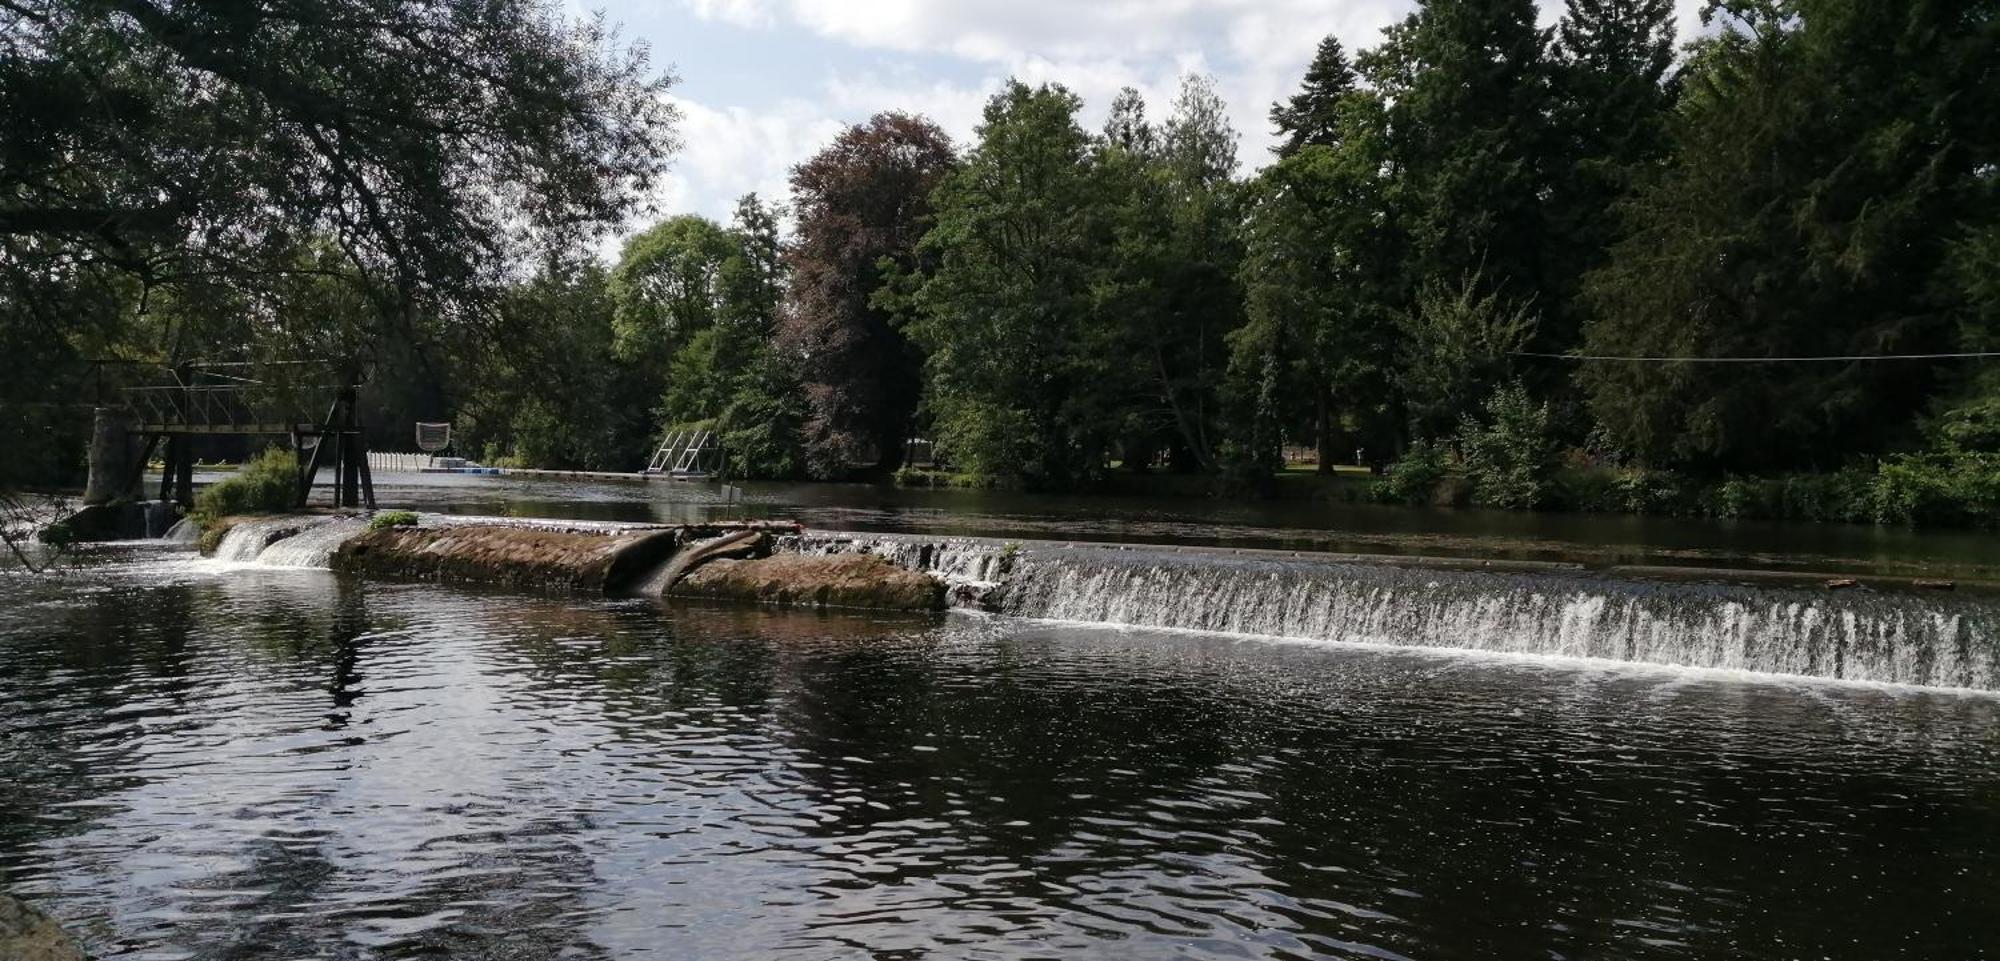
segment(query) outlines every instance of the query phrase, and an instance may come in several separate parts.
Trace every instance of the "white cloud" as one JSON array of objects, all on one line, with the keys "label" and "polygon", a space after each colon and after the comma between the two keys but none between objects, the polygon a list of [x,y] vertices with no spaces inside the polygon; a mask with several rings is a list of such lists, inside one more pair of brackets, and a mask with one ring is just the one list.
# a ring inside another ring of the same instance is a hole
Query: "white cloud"
[{"label": "white cloud", "polygon": [[[663,213],[694,212],[725,220],[737,196],[753,190],[771,199],[785,198],[790,168],[827,144],[842,128],[886,109],[922,114],[939,123],[962,146],[969,143],[986,100],[1009,75],[1030,83],[1060,82],[1085,100],[1084,124],[1098,126],[1119,87],[1139,88],[1156,120],[1165,116],[1183,73],[1200,71],[1214,76],[1242,139],[1239,155],[1247,171],[1265,164],[1273,139],[1268,120],[1269,105],[1293,92],[1320,38],[1335,34],[1352,52],[1378,43],[1382,29],[1414,9],[1414,0],[858,0],[681,0],[696,17],[750,27],[799,26],[839,47],[951,57],[973,68],[974,79],[959,70],[948,80],[907,65],[845,56],[846,66],[832,68],[818,88],[797,92],[772,108],[711,107],[682,97],[684,149],[657,198]],[[1683,38],[1693,34],[1702,0],[1676,0]],[[1555,21],[1562,0],[1541,0],[1544,23]]]},{"label": "white cloud", "polygon": [[747,27],[762,27],[772,25],[775,21],[773,5],[769,0],[686,0],[691,10],[699,17]]},{"label": "white cloud", "polygon": [[[650,200],[651,209],[626,226],[626,235],[674,214],[696,213],[727,224],[737,199],[750,191],[775,204],[787,200],[791,168],[833,139],[846,124],[816,104],[803,100],[788,100],[776,106],[754,110],[739,107],[717,108],[675,95],[671,99],[682,115],[679,131],[685,146],[673,158],[669,173],[658,182]],[[624,235],[607,240],[606,254],[614,257]]]}]

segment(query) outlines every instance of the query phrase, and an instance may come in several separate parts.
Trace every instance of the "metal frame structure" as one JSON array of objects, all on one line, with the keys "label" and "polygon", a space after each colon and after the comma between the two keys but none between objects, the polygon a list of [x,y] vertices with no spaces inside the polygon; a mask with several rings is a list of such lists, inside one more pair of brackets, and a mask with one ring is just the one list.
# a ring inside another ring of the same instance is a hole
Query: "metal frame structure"
[{"label": "metal frame structure", "polygon": [[[254,373],[267,366],[333,367],[329,364],[309,361],[286,364],[214,363],[184,364],[171,369],[174,384],[121,388],[117,393],[135,421],[129,433],[142,439],[143,452],[135,468],[142,476],[155,451],[164,446],[159,498],[193,506],[192,439],[199,436],[236,435],[288,435],[298,464],[296,504],[304,507],[323,465],[334,469],[333,493],[335,507],[376,507],[367,454],[367,439],[358,414],[359,376],[279,391],[257,378],[224,373],[228,369],[246,369]],[[327,413],[315,418],[311,412],[324,404]]]},{"label": "metal frame structure", "polygon": [[644,474],[691,478],[706,477],[720,474],[726,464],[726,452],[712,430],[671,430],[649,461]]}]

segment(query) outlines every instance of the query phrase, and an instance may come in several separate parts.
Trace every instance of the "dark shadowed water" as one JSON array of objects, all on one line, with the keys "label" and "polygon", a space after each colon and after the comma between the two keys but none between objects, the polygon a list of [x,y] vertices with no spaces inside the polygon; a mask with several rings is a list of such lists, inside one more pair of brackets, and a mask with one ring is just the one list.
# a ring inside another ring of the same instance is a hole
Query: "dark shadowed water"
[{"label": "dark shadowed water", "polygon": [[2000,955],[2000,706],[1991,696],[1585,663],[1116,630],[956,614],[932,618],[830,617],[482,593],[434,586],[355,582],[312,571],[217,568],[155,552],[112,550],[59,581],[0,571],[0,884],[47,905],[110,958],[856,958],[1975,959]]}]

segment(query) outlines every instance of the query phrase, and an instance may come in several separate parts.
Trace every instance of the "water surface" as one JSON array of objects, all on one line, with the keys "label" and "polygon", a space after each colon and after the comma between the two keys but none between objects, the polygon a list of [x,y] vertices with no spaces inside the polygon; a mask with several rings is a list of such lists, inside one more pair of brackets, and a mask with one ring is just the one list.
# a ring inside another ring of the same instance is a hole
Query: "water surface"
[{"label": "water surface", "polygon": [[382,474],[376,486],[382,506],[466,514],[676,523],[747,517],[798,520],[815,529],[1281,549],[1393,555],[1452,556],[1609,565],[1662,565],[1942,577],[2000,582],[2000,539],[1980,532],[1871,526],[1422,508],[1321,502],[1035,494],[995,491],[913,489],[857,484],[713,483],[428,474]]},{"label": "water surface", "polygon": [[1984,959],[2000,946],[2000,701],[1989,696],[1583,663],[1095,628],[961,614],[915,618],[795,615],[348,581],[320,572],[216,566],[114,549],[61,581],[0,572],[0,884],[48,904],[106,957],[123,958],[1824,958]]}]

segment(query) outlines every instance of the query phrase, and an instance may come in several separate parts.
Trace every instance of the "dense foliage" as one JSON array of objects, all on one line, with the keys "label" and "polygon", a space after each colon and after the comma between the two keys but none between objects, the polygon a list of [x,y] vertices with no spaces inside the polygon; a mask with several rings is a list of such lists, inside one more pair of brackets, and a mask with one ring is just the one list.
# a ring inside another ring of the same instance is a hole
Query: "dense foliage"
[{"label": "dense foliage", "polygon": [[0,418],[10,455],[0,458],[0,486],[70,480],[79,458],[55,438],[87,430],[88,408],[71,407],[96,380],[90,362],[109,358],[158,367],[196,360],[290,359],[321,349],[350,375],[373,371],[401,421],[441,418],[450,404],[444,367],[506,336],[498,307],[523,266],[547,252],[576,250],[629,216],[672,152],[674,112],[641,51],[620,48],[601,21],[575,21],[550,0],[273,0],[11,0],[0,6],[0,276]]},{"label": "dense foliage", "polygon": [[197,498],[192,516],[205,528],[224,518],[249,515],[280,513],[296,508],[300,469],[298,457],[288,448],[272,447],[247,462],[234,474],[202,489]]},{"label": "dense foliage", "polygon": [[[966,483],[1074,489],[1160,468],[1256,489],[1289,464],[1357,465],[1381,477],[1373,496],[1419,502],[1928,523],[2000,523],[2000,365],[1972,359],[1867,359],[2000,350],[2000,0],[1712,0],[1703,35],[1677,48],[1670,0],[1572,0],[1551,28],[1529,0],[1423,0],[1367,50],[1323,41],[1294,95],[1271,107],[1277,156],[1246,176],[1214,85],[1191,75],[1158,121],[1136,90],[1120,93],[1095,132],[1077,95],[1057,84],[1006,83],[962,152],[929,120],[890,111],[851,128],[794,170],[785,207],[745,197],[730,224],[674,216],[630,236],[614,266],[595,264],[583,234],[616,218],[671,148],[671,115],[635,58],[528,0],[382,7],[381,22],[342,18],[347,0],[297,0],[277,5],[18,3],[0,90],[22,121],[1,134],[0,263],[10,362],[50,368],[99,352],[170,360],[222,345],[258,357],[312,350],[371,358],[371,417],[456,419],[464,452],[539,466],[634,469],[666,429],[714,429],[747,476],[883,476],[906,463],[910,437]],[[160,137],[140,153],[100,125],[129,102]],[[0,440],[59,432],[61,415],[22,410]],[[49,474],[75,456],[45,443],[17,462]],[[445,31],[466,35],[462,55],[431,57]],[[189,107],[196,78],[213,78],[213,105]]]}]

